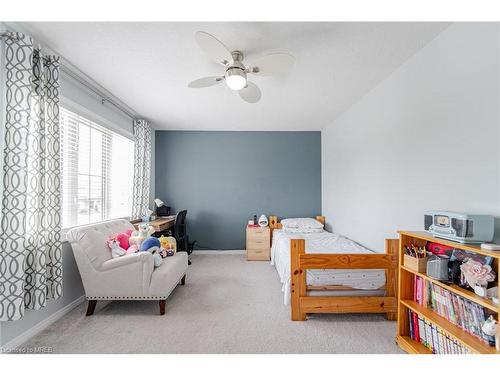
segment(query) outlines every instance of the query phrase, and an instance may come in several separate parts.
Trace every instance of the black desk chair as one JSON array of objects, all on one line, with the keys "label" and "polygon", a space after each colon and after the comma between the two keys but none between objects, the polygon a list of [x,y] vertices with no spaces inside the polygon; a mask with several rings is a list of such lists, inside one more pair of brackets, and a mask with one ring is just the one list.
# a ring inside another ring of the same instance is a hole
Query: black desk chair
[{"label": "black desk chair", "polygon": [[[184,251],[188,252],[188,256],[190,254],[189,247],[187,232],[187,227],[186,220],[187,210],[182,210],[176,214],[175,222],[173,227],[172,236],[176,239],[177,245],[177,251]],[[189,264],[191,263],[189,260]]]}]

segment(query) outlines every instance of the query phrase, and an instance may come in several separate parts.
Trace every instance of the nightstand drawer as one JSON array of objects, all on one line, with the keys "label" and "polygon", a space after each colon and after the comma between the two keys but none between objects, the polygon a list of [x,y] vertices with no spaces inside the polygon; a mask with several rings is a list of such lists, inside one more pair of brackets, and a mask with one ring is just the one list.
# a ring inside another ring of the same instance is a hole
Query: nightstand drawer
[{"label": "nightstand drawer", "polygon": [[261,228],[247,228],[247,238],[270,238],[270,231],[268,227],[265,227]]},{"label": "nightstand drawer", "polygon": [[253,249],[266,249],[270,248],[270,239],[266,237],[260,237],[256,238],[247,238],[246,244],[247,250],[248,248]]},{"label": "nightstand drawer", "polygon": [[247,260],[256,260],[269,261],[270,259],[270,251],[269,247],[266,249],[248,249],[247,247]]}]

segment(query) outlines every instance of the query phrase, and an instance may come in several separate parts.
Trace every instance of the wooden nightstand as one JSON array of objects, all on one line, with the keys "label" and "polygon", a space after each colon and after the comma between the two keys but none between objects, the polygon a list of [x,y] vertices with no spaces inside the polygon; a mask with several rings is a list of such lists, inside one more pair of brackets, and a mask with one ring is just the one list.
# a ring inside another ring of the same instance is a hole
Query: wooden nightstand
[{"label": "wooden nightstand", "polygon": [[270,234],[270,227],[261,227],[255,228],[251,227],[247,227],[246,232],[246,246],[247,260],[270,260],[271,239]]}]

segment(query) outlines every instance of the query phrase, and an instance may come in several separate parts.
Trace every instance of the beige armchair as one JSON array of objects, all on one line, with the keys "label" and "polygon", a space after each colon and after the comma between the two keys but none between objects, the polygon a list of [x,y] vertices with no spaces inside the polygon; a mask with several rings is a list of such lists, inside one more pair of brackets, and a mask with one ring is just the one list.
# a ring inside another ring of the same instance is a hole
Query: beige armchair
[{"label": "beige armchair", "polygon": [[93,314],[98,300],[159,300],[160,314],[164,315],[165,311],[166,299],[179,282],[184,286],[188,262],[187,252],[178,252],[173,256],[165,258],[161,266],[155,269],[152,254],[148,252],[142,252],[113,258],[105,240],[113,235],[134,228],[132,224],[126,220],[120,219],[106,222],[74,228],[68,231],[67,238],[71,245],[82,280],[88,302],[87,316]]}]

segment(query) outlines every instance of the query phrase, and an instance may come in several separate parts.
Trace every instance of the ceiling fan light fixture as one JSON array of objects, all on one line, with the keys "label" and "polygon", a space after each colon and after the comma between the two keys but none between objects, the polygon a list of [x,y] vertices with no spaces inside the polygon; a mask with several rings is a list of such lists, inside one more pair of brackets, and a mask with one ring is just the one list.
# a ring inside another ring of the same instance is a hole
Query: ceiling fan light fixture
[{"label": "ceiling fan light fixture", "polygon": [[244,56],[241,50],[234,50],[230,51],[224,44],[211,34],[202,31],[198,31],[195,37],[199,46],[205,53],[209,57],[214,61],[224,66],[224,76],[212,76],[200,78],[189,83],[187,87],[194,88],[200,88],[213,86],[221,83],[225,81],[227,86],[232,90],[237,92],[241,99],[248,103],[257,103],[261,98],[261,92],[259,88],[251,79],[247,82],[247,74],[251,74],[261,76],[270,76],[282,73],[290,69],[296,59],[291,55],[287,53],[272,53],[263,56],[249,65],[243,64]]},{"label": "ceiling fan light fixture", "polygon": [[244,88],[247,84],[246,74],[245,71],[240,68],[236,67],[232,67],[234,68],[229,68],[226,72],[225,76],[225,80],[228,87],[233,90],[240,90]]}]

